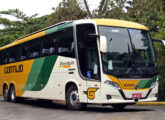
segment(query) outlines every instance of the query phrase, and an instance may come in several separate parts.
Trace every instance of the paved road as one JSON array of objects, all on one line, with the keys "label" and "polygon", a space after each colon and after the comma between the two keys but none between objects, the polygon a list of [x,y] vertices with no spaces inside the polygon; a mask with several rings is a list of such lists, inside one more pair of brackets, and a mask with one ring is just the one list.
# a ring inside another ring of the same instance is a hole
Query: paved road
[{"label": "paved road", "polygon": [[126,109],[122,111],[115,111],[109,106],[104,107],[100,106],[88,106],[87,110],[81,111],[72,111],[68,110],[65,106],[65,104],[59,103],[53,103],[45,102],[47,103],[38,102],[34,100],[25,100],[21,102],[12,104],[14,103],[5,102],[1,97],[0,100],[0,120],[165,120],[165,106],[130,106],[126,107]]}]

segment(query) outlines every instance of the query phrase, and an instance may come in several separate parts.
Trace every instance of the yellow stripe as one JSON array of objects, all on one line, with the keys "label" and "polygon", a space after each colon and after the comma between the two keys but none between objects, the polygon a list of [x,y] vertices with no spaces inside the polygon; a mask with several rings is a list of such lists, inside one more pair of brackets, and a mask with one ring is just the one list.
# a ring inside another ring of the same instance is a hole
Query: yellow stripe
[{"label": "yellow stripe", "polygon": [[140,89],[138,88],[137,90],[135,89],[123,89],[123,91],[138,91],[142,91],[149,90],[149,88]]},{"label": "yellow stripe", "polygon": [[[141,81],[139,80],[120,80],[115,77],[111,76],[112,75],[107,75],[108,78],[114,82],[119,84],[119,85],[122,90],[129,91],[136,91],[138,90],[134,89],[136,85]],[[149,88],[145,88],[143,89],[137,89],[140,90],[149,90]]]},{"label": "yellow stripe", "polygon": [[12,43],[8,45],[1,47],[0,50],[1,50],[14,46],[19,44],[22,43],[29,41],[36,38],[41,37],[45,35],[45,31],[38,33],[24,38],[17,41],[15,41]]},{"label": "yellow stripe", "polygon": [[121,87],[123,90],[130,90],[134,89],[137,84],[138,84],[140,80],[119,80]]},{"label": "yellow stripe", "polygon": [[96,21],[97,25],[113,26],[119,27],[132,28],[139,29],[148,30],[148,28],[143,25],[133,22],[126,21],[122,20],[110,19],[94,19],[92,20]]},{"label": "yellow stripe", "polygon": [[[35,61],[33,60],[26,60],[28,61],[19,62],[11,64],[4,65],[0,66],[0,82],[1,88],[0,86],[0,91],[2,94],[2,87],[3,89],[2,85],[5,83],[7,83],[9,86],[12,82],[15,86],[16,90],[16,95],[18,96],[22,96],[24,93],[25,92],[21,90],[24,88],[24,87],[28,79],[29,74],[33,63]],[[16,66],[17,66],[17,70],[19,65],[23,65],[23,72],[14,72],[16,71],[12,69],[13,72],[7,74],[3,73],[5,72],[5,67]]]}]

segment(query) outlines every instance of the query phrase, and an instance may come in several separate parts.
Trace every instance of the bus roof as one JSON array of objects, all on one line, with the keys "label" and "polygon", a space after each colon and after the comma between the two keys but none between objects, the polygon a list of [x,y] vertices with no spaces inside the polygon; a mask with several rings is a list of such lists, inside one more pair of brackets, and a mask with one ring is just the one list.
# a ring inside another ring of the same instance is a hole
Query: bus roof
[{"label": "bus roof", "polygon": [[143,25],[133,22],[126,21],[122,20],[110,19],[91,19],[97,22],[95,23],[98,25],[112,26],[121,27],[130,28],[139,29],[148,30],[148,28]]}]

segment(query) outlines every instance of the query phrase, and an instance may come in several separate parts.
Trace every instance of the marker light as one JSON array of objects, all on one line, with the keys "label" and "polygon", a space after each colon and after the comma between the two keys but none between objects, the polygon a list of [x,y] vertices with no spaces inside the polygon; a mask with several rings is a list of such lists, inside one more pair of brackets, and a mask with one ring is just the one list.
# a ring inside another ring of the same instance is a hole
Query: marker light
[{"label": "marker light", "polygon": [[116,83],[112,81],[106,80],[104,83],[115,88],[119,90],[120,88],[121,90],[120,86]]}]

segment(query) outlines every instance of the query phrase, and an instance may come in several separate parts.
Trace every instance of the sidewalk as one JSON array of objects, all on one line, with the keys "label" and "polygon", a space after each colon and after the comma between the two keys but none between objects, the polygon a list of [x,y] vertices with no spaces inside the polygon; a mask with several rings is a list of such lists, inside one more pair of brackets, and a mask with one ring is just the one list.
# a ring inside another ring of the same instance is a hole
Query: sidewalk
[{"label": "sidewalk", "polygon": [[155,105],[161,105],[165,106],[165,102],[161,102],[163,101],[159,102],[139,102],[134,105],[139,105],[144,106],[142,105],[146,106],[147,105],[148,106],[153,105],[157,106]]}]

